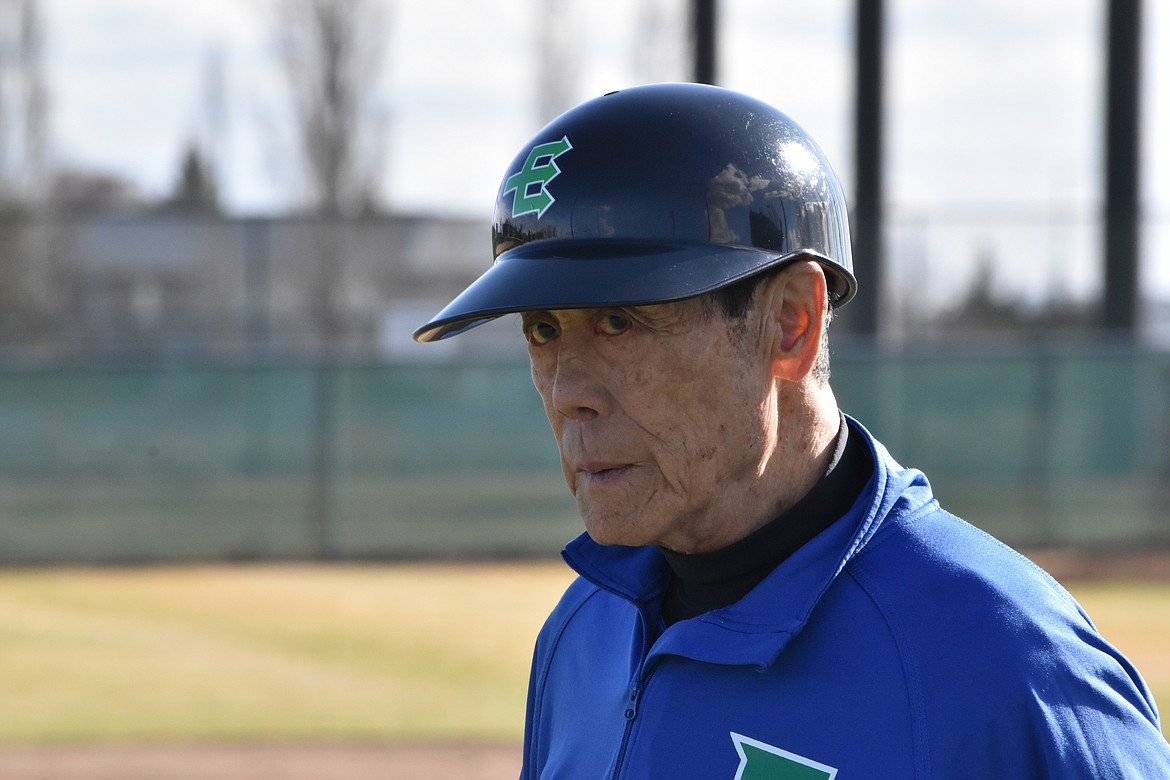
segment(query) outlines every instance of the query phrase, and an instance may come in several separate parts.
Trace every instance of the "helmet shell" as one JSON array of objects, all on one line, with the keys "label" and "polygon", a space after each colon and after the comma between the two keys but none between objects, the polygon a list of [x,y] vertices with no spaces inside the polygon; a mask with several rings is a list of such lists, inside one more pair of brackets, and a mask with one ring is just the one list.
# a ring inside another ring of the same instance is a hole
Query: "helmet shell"
[{"label": "helmet shell", "polygon": [[642,305],[679,300],[710,292],[762,271],[802,257],[818,261],[825,268],[831,303],[840,307],[857,291],[852,268],[847,207],[839,182],[818,146],[796,123],[772,106],[734,91],[700,84],[655,84],[617,91],[581,104],[550,123],[523,148],[506,171],[497,197],[492,232],[494,265],[413,336],[421,342],[446,338],[504,314],[524,311]]}]

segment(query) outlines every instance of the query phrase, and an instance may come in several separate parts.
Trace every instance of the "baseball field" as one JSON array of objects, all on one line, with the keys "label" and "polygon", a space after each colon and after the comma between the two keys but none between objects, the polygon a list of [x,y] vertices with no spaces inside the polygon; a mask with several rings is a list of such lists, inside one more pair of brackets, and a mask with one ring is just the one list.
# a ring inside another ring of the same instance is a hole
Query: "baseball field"
[{"label": "baseball field", "polygon": [[[531,640],[570,576],[559,561],[491,564],[304,565],[8,570],[0,573],[0,776],[7,778],[326,778],[488,778],[516,776]],[[1107,637],[1135,660],[1160,702],[1170,702],[1170,580],[1163,564],[1125,565],[1093,578],[1061,559],[1051,560],[1053,568],[1065,567],[1069,585]]]}]

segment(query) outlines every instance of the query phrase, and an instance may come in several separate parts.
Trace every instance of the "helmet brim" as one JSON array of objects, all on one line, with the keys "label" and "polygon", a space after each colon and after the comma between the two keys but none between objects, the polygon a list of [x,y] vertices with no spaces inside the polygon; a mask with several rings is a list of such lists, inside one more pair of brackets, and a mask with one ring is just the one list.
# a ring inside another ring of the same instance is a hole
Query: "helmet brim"
[{"label": "helmet brim", "polygon": [[413,333],[415,341],[430,342],[450,337],[507,314],[529,311],[648,305],[681,300],[705,294],[771,268],[805,257],[818,261],[825,267],[831,299],[836,307],[848,301],[855,294],[855,281],[832,261],[805,251],[781,255],[757,248],[653,241],[579,240],[533,242],[502,253],[493,265],[431,320]]}]

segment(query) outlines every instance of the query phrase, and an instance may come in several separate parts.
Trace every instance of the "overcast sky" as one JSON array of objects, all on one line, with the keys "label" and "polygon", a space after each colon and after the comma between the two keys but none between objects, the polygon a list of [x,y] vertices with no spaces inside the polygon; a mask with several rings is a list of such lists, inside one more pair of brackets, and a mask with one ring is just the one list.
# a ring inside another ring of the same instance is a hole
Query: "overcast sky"
[{"label": "overcast sky", "polygon": [[[902,270],[923,274],[927,287],[970,272],[970,264],[942,269],[934,258],[962,238],[964,258],[980,252],[995,256],[1001,275],[1024,287],[1051,286],[1053,267],[1070,268],[1060,292],[1083,296],[1096,286],[1097,232],[1082,224],[1054,239],[1050,225],[1011,235],[982,225],[983,204],[1075,221],[1098,210],[1102,171],[1103,0],[888,0],[888,202],[903,226],[894,230]],[[291,205],[297,187],[288,162],[287,101],[266,22],[266,0],[202,0],[190,3],[160,3],[155,0],[42,0],[51,101],[51,150],[56,161],[126,175],[152,195],[171,190],[183,147],[206,123],[207,61],[216,51],[224,64],[225,129],[219,136],[219,171],[225,201],[236,214],[278,213]],[[371,75],[387,122],[383,195],[393,209],[487,218],[504,166],[541,124],[537,91],[540,12],[551,0],[397,0],[391,4],[383,73]],[[852,0],[722,0],[719,82],[766,99],[794,117],[818,139],[851,191]],[[680,35],[682,0],[559,0],[562,49],[574,64],[573,102],[645,80],[675,80],[687,77],[681,50],[636,40],[639,15],[656,11],[660,29]],[[1170,297],[1170,154],[1163,139],[1170,137],[1170,2],[1146,0],[1144,200],[1156,226],[1148,232],[1143,278]],[[1032,242],[1043,248],[1028,251],[1028,263],[1013,261],[1011,244]]]}]

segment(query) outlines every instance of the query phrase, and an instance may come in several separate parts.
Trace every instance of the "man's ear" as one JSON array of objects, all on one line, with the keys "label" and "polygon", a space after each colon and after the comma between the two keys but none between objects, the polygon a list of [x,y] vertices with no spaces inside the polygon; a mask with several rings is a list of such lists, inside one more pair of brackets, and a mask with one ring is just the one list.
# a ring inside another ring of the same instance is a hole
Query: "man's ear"
[{"label": "man's ear", "polygon": [[774,377],[790,382],[798,382],[810,374],[815,364],[821,347],[827,303],[827,284],[822,266],[811,260],[798,260],[771,277],[765,284],[764,294],[761,298],[767,308],[761,313],[770,318],[772,372]]}]

